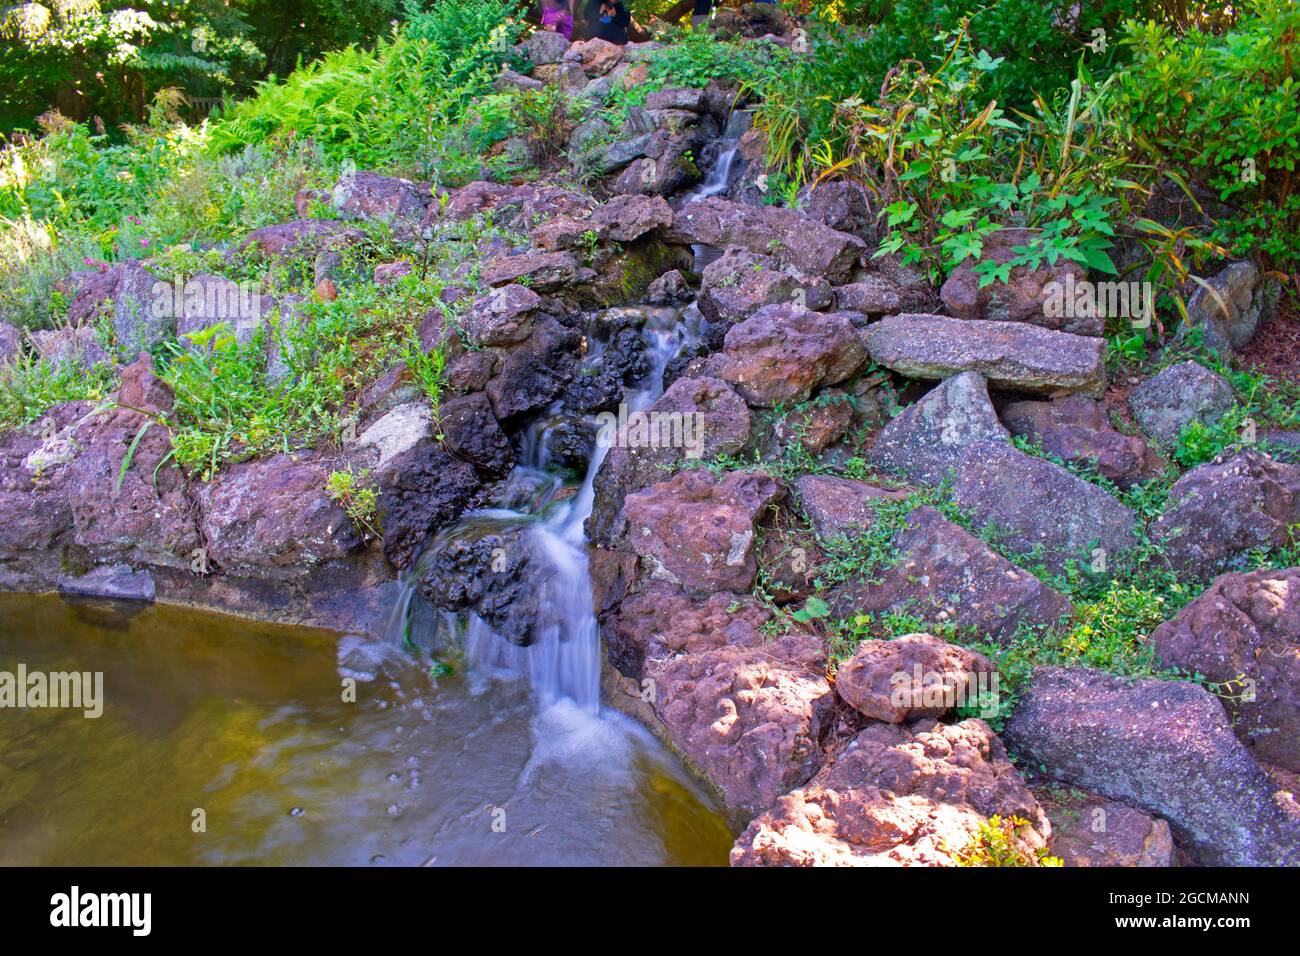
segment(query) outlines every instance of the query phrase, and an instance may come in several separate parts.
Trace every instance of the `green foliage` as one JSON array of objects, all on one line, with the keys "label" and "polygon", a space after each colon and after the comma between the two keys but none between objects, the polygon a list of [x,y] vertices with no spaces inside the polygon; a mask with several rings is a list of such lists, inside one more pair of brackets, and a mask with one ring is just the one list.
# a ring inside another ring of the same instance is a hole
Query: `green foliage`
[{"label": "green foliage", "polygon": [[377,510],[378,493],[367,468],[356,471],[349,463],[344,470],[333,470],[327,478],[325,489],[330,498],[339,504],[353,521],[369,535],[379,538]]},{"label": "green foliage", "polygon": [[1239,210],[1219,224],[1215,237],[1237,255],[1255,255],[1285,268],[1300,259],[1300,192],[1295,181],[1300,149],[1300,90],[1294,73],[1300,54],[1300,11],[1291,0],[1250,0],[1237,6],[1239,21],[1227,32],[1177,31],[1155,22],[1129,24],[1123,41],[1133,61],[1121,79],[1122,106],[1131,117],[1137,142],[1153,160],[1169,163],[1201,181]]},{"label": "green foliage", "polygon": [[53,363],[43,359],[22,358],[0,370],[0,431],[31,423],[50,407],[66,402],[83,400],[96,401],[103,400],[116,385],[116,376],[110,367],[101,364],[87,370],[74,362]]},{"label": "green foliage", "polygon": [[1023,833],[1031,826],[1029,822],[1015,815],[1005,819],[998,815],[993,815],[980,824],[976,835],[968,845],[955,853],[959,866],[968,867],[1062,867],[1064,862],[1059,858],[1051,856],[1046,848],[1031,850],[1021,839]]}]

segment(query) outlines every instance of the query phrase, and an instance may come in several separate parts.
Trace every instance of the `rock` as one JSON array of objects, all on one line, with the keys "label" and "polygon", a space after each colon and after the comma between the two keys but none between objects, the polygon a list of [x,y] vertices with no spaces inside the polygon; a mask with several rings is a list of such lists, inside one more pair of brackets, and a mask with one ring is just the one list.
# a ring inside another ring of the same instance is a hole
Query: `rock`
[{"label": "rock", "polygon": [[88,326],[67,326],[52,330],[40,330],[29,333],[36,355],[53,366],[72,364],[84,369],[90,369],[96,365],[112,363],[112,358],[100,343],[96,328]]},{"label": "rock", "polygon": [[496,365],[496,356],[492,352],[481,350],[467,352],[449,362],[446,369],[447,385],[451,391],[459,393],[476,392],[484,389],[492,376]]},{"label": "rock", "polygon": [[690,469],[626,497],[624,507],[630,527],[629,540],[636,553],[657,563],[655,570],[689,589],[701,591],[731,590],[746,592],[755,580],[757,565],[754,553],[755,523],[768,506],[780,500],[785,494],[782,484],[762,473],[732,472],[720,481],[703,469]]},{"label": "rock", "polygon": [[821,762],[821,741],[833,719],[834,699],[825,676],[825,652],[820,638],[798,631],[770,639],[761,629],[771,616],[756,600],[720,591],[697,601],[664,584],[656,583],[621,603],[616,627],[632,645],[644,648],[644,674],[653,693],[652,704],[675,747],[719,789],[725,808],[735,817],[747,819],[766,809],[783,793],[809,779]]},{"label": "rock", "polygon": [[[957,318],[1023,323],[1080,335],[1099,336],[1104,333],[1104,319],[1095,309],[1082,310],[1093,314],[1070,316],[1063,313],[1075,311],[1073,291],[1077,285],[1087,281],[1086,269],[1074,262],[1062,258],[1054,265],[1044,264],[1035,269],[1022,264],[1013,268],[1006,283],[996,280],[980,289],[980,277],[973,269],[983,262],[1007,263],[1018,255],[1014,248],[1028,245],[1037,233],[1033,230],[1003,228],[984,238],[982,251],[978,261],[965,260],[953,270],[941,288],[940,296],[949,313]],[[1053,308],[1053,304],[1069,306],[1064,308]]]},{"label": "rock", "polygon": [[1163,820],[1121,803],[1079,790],[1047,789],[1035,793],[1051,823],[1052,829],[1049,851],[1068,867],[1167,867],[1176,865],[1176,854],[1169,825]]},{"label": "rock", "polygon": [[876,519],[876,506],[880,503],[900,500],[906,497],[906,491],[890,491],[862,481],[828,475],[804,474],[795,479],[795,490],[802,510],[809,519],[818,536],[823,539],[872,526]]},{"label": "rock", "polygon": [[487,385],[486,392],[497,420],[504,421],[544,408],[561,392],[576,370],[575,354],[580,340],[579,334],[561,325],[552,318],[536,324],[528,339],[508,355],[499,372]]},{"label": "rock", "polygon": [[541,80],[520,74],[507,68],[503,68],[499,74],[492,81],[493,90],[499,93],[509,90],[516,90],[526,92],[537,92],[542,90],[545,85]]},{"label": "rock", "polygon": [[513,283],[493,290],[473,302],[466,318],[466,326],[472,341],[482,346],[505,346],[523,342],[532,334],[534,321],[542,310],[544,299],[529,287]]},{"label": "rock", "polygon": [[861,185],[845,180],[822,180],[810,190],[802,210],[812,218],[835,230],[855,235],[873,247],[878,244],[876,221],[868,195]]},{"label": "rock", "polygon": [[867,274],[857,281],[833,289],[836,309],[858,312],[873,318],[907,312],[926,307],[932,301],[928,289],[902,286],[882,274]]},{"label": "rock", "polygon": [[373,219],[391,223],[406,220],[415,223],[421,221],[432,198],[429,186],[396,177],[389,177],[366,171],[358,171],[343,176],[333,188],[331,197],[333,205],[342,219]]},{"label": "rock", "polygon": [[532,252],[494,257],[484,264],[480,277],[485,286],[499,286],[525,280],[529,288],[542,292],[554,292],[573,281],[579,263],[570,252]]},{"label": "rock", "polygon": [[852,376],[865,364],[866,354],[848,317],[842,314],[821,314],[786,305],[774,305],[761,308],[748,319],[732,327],[726,334],[719,376],[733,385],[750,404],[769,407],[780,403],[804,401],[817,387],[836,384]]},{"label": "rock", "polygon": [[0,368],[10,365],[21,357],[21,348],[22,336],[18,328],[8,322],[0,321]]},{"label": "rock", "polygon": [[[154,415],[165,415],[173,409],[170,389],[155,377],[152,360],[146,354],[125,369],[117,397],[119,405],[91,418],[75,438],[84,450],[65,467],[76,542],[93,560],[188,569],[194,551],[202,545],[183,477],[177,469],[160,464],[171,452],[170,436],[155,422],[145,430]],[[140,437],[125,473],[121,468],[136,437]]]},{"label": "rock", "polygon": [[780,269],[771,257],[737,249],[728,249],[717,259],[705,266],[702,275],[701,293],[697,303],[701,312],[709,322],[719,325],[724,335],[727,327],[748,318],[764,305],[788,304],[814,309],[824,308],[831,303],[830,289],[823,279],[809,282]]},{"label": "rock", "polygon": [[1151,633],[1150,639],[1163,665],[1199,675],[1216,685],[1233,719],[1234,731],[1261,762],[1300,773],[1300,568],[1222,575],[1194,601]]},{"label": "rock", "polygon": [[64,595],[132,601],[153,602],[156,597],[156,589],[153,577],[148,571],[138,571],[125,564],[116,564],[97,567],[83,575],[59,581],[59,593]]},{"label": "rock", "polygon": [[[617,178],[610,188],[612,193],[625,195],[638,194],[664,196],[670,195],[699,181],[703,177],[693,158],[703,149],[707,141],[703,131],[695,127],[681,128],[674,126],[655,129],[646,135],[642,150],[644,157],[632,161]],[[640,144],[642,140],[638,137],[633,140],[633,144]]]},{"label": "rock", "polygon": [[255,229],[249,233],[238,248],[240,252],[256,252],[266,257],[286,259],[309,255],[315,256],[321,249],[341,249],[365,239],[363,232],[337,220],[302,219]]},{"label": "rock", "polygon": [[1096,671],[1050,667],[1038,669],[1006,727],[1005,736],[1012,753],[1043,768],[1053,778],[1138,807],[1168,820],[1179,846],[1203,864],[1234,866],[1293,865],[1300,863],[1300,823],[1274,801],[1271,781],[1235,736],[1219,701],[1200,687],[1189,683],[1148,679],[1131,682]]},{"label": "rock", "polygon": [[943,718],[961,704],[977,705],[979,695],[974,691],[979,676],[997,673],[994,665],[982,655],[948,643],[928,634],[907,634],[888,640],[869,640],[861,642],[849,660],[841,664],[836,671],[835,690],[845,702],[871,719],[899,724],[921,717]]},{"label": "rock", "polygon": [[439,411],[439,423],[447,449],[456,457],[468,461],[489,475],[503,476],[514,466],[515,456],[509,440],[493,415],[489,400],[480,392],[448,399],[442,402]]},{"label": "rock", "polygon": [[860,732],[831,763],[824,767],[806,786],[780,798],[771,810],[749,824],[731,851],[732,866],[869,866],[892,865],[949,866],[958,864],[990,816],[1027,822],[1016,832],[1016,848],[1027,857],[1045,848],[1050,823],[1008,759],[1002,743],[983,721],[974,718],[951,726],[922,720],[911,727],[875,723]]},{"label": "rock", "polygon": [[959,463],[953,489],[954,500],[973,517],[976,526],[994,526],[1001,544],[1019,554],[1037,555],[1052,572],[1061,572],[1070,560],[1091,567],[1100,557],[1108,566],[1137,542],[1134,536],[1135,517],[1129,509],[1099,487],[1046,460],[1030,456],[1003,442],[978,442],[967,447]]},{"label": "rock", "polygon": [[955,626],[962,633],[981,640],[1009,641],[1023,625],[1054,625],[1074,610],[1068,600],[1034,576],[997,554],[976,536],[942,517],[938,511],[928,506],[915,509],[907,516],[906,525],[894,538],[893,545],[899,555],[895,563],[876,572],[872,579],[853,580],[832,591],[829,602],[834,617],[850,618],[856,614],[907,614],[933,625]]},{"label": "rock", "polygon": [[1001,419],[1011,434],[1040,443],[1045,452],[1073,464],[1094,463],[1098,474],[1122,487],[1129,487],[1158,474],[1159,465],[1145,442],[1140,437],[1123,435],[1111,427],[1104,404],[1082,396],[1072,395],[1049,401],[1025,401],[1011,403],[1002,410]]},{"label": "rock", "polygon": [[680,271],[673,269],[654,280],[647,289],[646,300],[650,305],[668,307],[680,305],[690,300],[693,294]]},{"label": "rock", "polygon": [[130,260],[100,271],[83,272],[67,314],[69,326],[93,326],[101,316],[111,320],[117,350],[123,355],[135,355],[160,343],[175,329],[176,315],[162,305],[170,301],[174,285],[159,281],[137,261]]},{"label": "rock", "polygon": [[852,397],[838,389],[825,389],[817,400],[791,412],[773,425],[773,437],[780,447],[798,447],[811,456],[819,456],[844,436],[854,424],[855,409]]},{"label": "rock", "polygon": [[658,196],[624,195],[613,197],[605,204],[596,208],[592,213],[591,222],[599,231],[601,238],[622,242],[630,242],[640,238],[655,230],[670,227],[674,219],[673,211],[666,201]]},{"label": "rock", "polygon": [[177,296],[165,294],[156,300],[175,324],[177,338],[188,338],[188,344],[193,344],[193,338],[218,325],[223,325],[240,343],[248,344],[266,320],[266,314],[278,308],[274,297],[260,295],[257,284],[241,284],[220,276],[199,273],[186,281],[180,303],[174,301]]},{"label": "rock", "polygon": [[845,279],[866,248],[865,242],[851,234],[840,232],[796,211],[772,206],[749,206],[714,197],[691,202],[678,213],[673,229],[689,242],[703,243],[720,247],[736,246],[755,253],[770,254],[780,263],[788,266],[808,278],[825,277],[833,281]]},{"label": "rock", "polygon": [[412,264],[405,259],[393,262],[380,264],[375,267],[373,274],[373,278],[375,285],[383,287],[395,284],[406,276],[411,274],[413,270]]},{"label": "rock", "polygon": [[1207,426],[1217,424],[1234,403],[1235,397],[1232,387],[1223,377],[1192,361],[1185,361],[1169,367],[1138,385],[1129,396],[1128,404],[1140,428],[1151,438],[1168,446],[1176,445],[1184,427],[1195,421]]},{"label": "rock", "polygon": [[538,573],[545,571],[544,558],[534,552],[531,540],[524,531],[515,530],[501,534],[491,534],[472,540],[458,538],[449,542],[428,561],[421,561],[420,591],[435,608],[455,612],[473,612],[497,635],[518,646],[530,646],[538,634],[540,592],[537,586]]},{"label": "rock", "polygon": [[[611,133],[611,125],[600,117],[594,117],[577,125],[570,135],[567,148],[567,158],[570,166],[579,172],[592,171],[598,174],[604,174],[622,167],[605,167],[600,159]],[[629,162],[637,156],[628,157]]]},{"label": "rock", "polygon": [[964,372],[950,378],[934,388],[918,401],[900,412],[881,430],[868,453],[869,460],[879,468],[931,485],[940,484],[959,463],[965,448],[977,442],[1009,441],[1008,434],[1001,424],[990,401],[985,380],[978,372]]},{"label": "rock", "polygon": [[1179,331],[1197,328],[1202,330],[1204,344],[1222,353],[1244,348],[1253,340],[1259,325],[1272,317],[1278,303],[1280,290],[1276,283],[1261,276],[1256,265],[1247,259],[1230,263],[1218,273],[1197,286],[1188,303],[1188,322]]},{"label": "rock", "polygon": [[1245,569],[1251,550],[1283,548],[1291,542],[1291,528],[1300,523],[1300,466],[1280,463],[1253,449],[1243,450],[1228,461],[1203,464],[1184,475],[1171,489],[1165,511],[1151,526],[1151,540],[1162,548],[1168,564],[1180,573],[1205,582],[1220,572]]},{"label": "rock", "polygon": [[[622,538],[626,531],[623,503],[626,496],[660,480],[687,457],[690,450],[672,443],[639,441],[630,421],[604,440],[609,442],[609,451],[594,480],[595,504],[587,525],[588,536],[594,542],[607,546]],[[750,428],[750,413],[745,403],[726,383],[714,378],[679,378],[646,410],[647,420],[691,422],[701,437],[700,456],[706,459],[738,452],[745,446]]]},{"label": "rock", "polygon": [[991,386],[1037,394],[1075,393],[1100,394],[1104,387],[1106,344],[1104,339],[1054,331],[1020,323],[955,319],[932,315],[908,314],[887,317],[867,327],[863,337],[873,360],[911,378],[942,379],[963,371],[979,371]]},{"label": "rock", "polygon": [[521,44],[523,51],[534,66],[559,63],[570,46],[570,41],[556,31],[536,29]]},{"label": "rock", "polygon": [[587,40],[573,43],[564,55],[564,60],[578,60],[587,74],[594,77],[604,75],[614,68],[623,58],[623,47],[605,40],[593,37]]},{"label": "rock", "polygon": [[400,570],[410,565],[433,533],[457,521],[480,487],[481,481],[472,464],[452,458],[438,443],[430,441],[420,444],[391,462],[379,493],[378,511],[383,537],[384,554],[393,567]]}]

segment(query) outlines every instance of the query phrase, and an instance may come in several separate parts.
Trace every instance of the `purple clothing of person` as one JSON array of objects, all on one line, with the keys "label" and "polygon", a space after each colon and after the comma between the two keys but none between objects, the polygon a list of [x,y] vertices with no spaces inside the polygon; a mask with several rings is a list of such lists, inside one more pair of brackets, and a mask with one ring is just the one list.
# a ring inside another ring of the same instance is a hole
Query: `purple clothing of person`
[{"label": "purple clothing of person", "polygon": [[572,40],[573,24],[573,17],[566,9],[545,9],[542,15],[542,25],[544,29],[550,29],[560,33],[567,39]]}]

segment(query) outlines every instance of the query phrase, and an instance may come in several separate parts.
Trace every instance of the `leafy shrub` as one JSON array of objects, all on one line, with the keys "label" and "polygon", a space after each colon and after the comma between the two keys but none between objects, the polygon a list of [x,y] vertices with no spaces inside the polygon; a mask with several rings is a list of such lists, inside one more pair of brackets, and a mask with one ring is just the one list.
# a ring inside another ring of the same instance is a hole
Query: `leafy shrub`
[{"label": "leafy shrub", "polygon": [[0,369],[0,431],[30,423],[50,407],[64,402],[84,400],[97,401],[106,397],[115,385],[115,375],[110,367],[102,364],[88,370],[72,362],[55,364],[43,359],[24,358]]}]

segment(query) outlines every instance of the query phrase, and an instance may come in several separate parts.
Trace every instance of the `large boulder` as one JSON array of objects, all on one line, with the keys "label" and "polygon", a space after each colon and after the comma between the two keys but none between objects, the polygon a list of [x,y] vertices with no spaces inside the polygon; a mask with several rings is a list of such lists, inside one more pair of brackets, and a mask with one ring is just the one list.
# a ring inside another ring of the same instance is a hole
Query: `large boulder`
[{"label": "large boulder", "polygon": [[1031,574],[997,554],[976,536],[946,519],[934,508],[920,507],[907,516],[906,527],[893,539],[898,561],[875,574],[873,579],[853,580],[837,588],[829,599],[834,616],[849,618],[857,614],[907,614],[933,625],[956,626],[961,632],[980,639],[1009,640],[1022,625],[1053,625],[1072,612],[1071,602]]},{"label": "large boulder", "polygon": [[1220,702],[1201,687],[1189,683],[1149,679],[1130,681],[1088,669],[1042,668],[1036,671],[1004,733],[1011,751],[1058,780],[1141,808],[1168,821],[1180,846],[1202,864],[1236,866],[1300,865],[1300,824],[1275,797],[1275,786],[1236,737]]},{"label": "large boulder", "polygon": [[709,322],[719,324],[725,333],[727,327],[748,318],[763,306],[784,303],[801,304],[814,309],[826,306],[830,301],[829,287],[821,280],[811,283],[778,268],[772,257],[739,249],[727,249],[722,256],[705,266],[701,276],[701,292],[697,302],[701,312]]},{"label": "large boulder", "polygon": [[495,256],[484,263],[480,275],[483,284],[490,287],[501,286],[522,281],[532,290],[549,293],[555,292],[574,281],[579,265],[574,255],[567,251],[527,252]]},{"label": "large boulder", "polygon": [[333,188],[331,196],[332,204],[342,219],[373,219],[396,224],[400,219],[418,223],[423,217],[432,197],[430,186],[401,178],[384,176],[369,171],[359,171],[343,176]]},{"label": "large boulder", "polygon": [[965,260],[951,272],[941,288],[940,296],[949,313],[959,318],[1025,323],[1075,334],[1098,336],[1103,333],[1104,319],[1094,310],[1084,310],[1090,314],[1076,316],[1064,314],[1073,311],[1073,296],[1069,296],[1068,308],[1054,308],[1075,286],[1086,281],[1087,273],[1078,263],[1063,259],[1034,268],[1020,264],[1011,269],[1006,282],[994,281],[981,287],[975,267],[987,261],[1003,265],[1020,255],[1015,249],[1028,245],[1036,235],[1035,231],[1022,229],[1001,229],[985,238],[979,261]]},{"label": "large boulder", "polygon": [[489,399],[480,392],[450,398],[442,402],[439,409],[438,422],[446,447],[455,457],[469,462],[486,475],[503,476],[515,465],[515,454],[508,438],[493,415]]},{"label": "large boulder", "polygon": [[521,43],[522,51],[534,66],[559,63],[570,46],[570,41],[557,31],[536,29]]},{"label": "large boulder", "polygon": [[802,866],[958,865],[991,817],[1026,822],[1014,831],[1015,850],[1028,858],[1045,849],[1051,825],[1010,761],[1000,740],[982,720],[971,719],[950,726],[923,719],[910,726],[871,723],[805,786],[781,798],[771,810],[749,824],[731,851],[731,865]]},{"label": "large boulder", "polygon": [[472,342],[483,346],[507,346],[523,342],[531,335],[535,320],[545,311],[547,301],[530,287],[514,283],[493,290],[472,303],[464,321]]},{"label": "large boulder", "polygon": [[963,371],[980,371],[992,386],[1035,394],[1073,393],[1100,394],[1104,388],[1106,344],[1103,338],[1077,335],[1014,322],[957,319],[933,315],[909,314],[888,317],[867,327],[863,337],[873,360],[911,378],[943,379]]},{"label": "large boulder", "polygon": [[1038,557],[1052,572],[1061,572],[1072,559],[1082,567],[1097,566],[1099,557],[1106,568],[1135,544],[1135,517],[1132,511],[1097,485],[1091,484],[1052,462],[1023,453],[1006,442],[980,442],[967,447],[959,463],[953,489],[954,501],[972,516],[977,527],[992,527],[1001,545],[1017,553]]},{"label": "large boulder", "polygon": [[175,330],[177,315],[170,307],[174,285],[159,280],[137,261],[129,260],[114,266],[82,274],[67,313],[68,324],[72,326],[93,326],[99,318],[107,318],[111,323],[118,352],[124,355],[136,355],[159,344]]},{"label": "large boulder", "polygon": [[385,556],[391,565],[400,570],[412,564],[432,534],[458,520],[481,487],[481,478],[472,464],[455,458],[436,441],[427,441],[414,446],[391,462],[382,477],[378,499],[378,512]]},{"label": "large boulder", "polygon": [[846,278],[867,247],[863,241],[848,233],[840,232],[794,210],[769,206],[750,206],[714,197],[708,197],[688,204],[677,215],[673,230],[689,242],[702,243],[720,247],[737,246],[756,253],[770,254],[780,263],[790,267],[807,278],[825,277],[833,281]]},{"label": "large boulder", "polygon": [[502,422],[543,409],[560,393],[576,372],[577,363],[575,354],[581,338],[578,333],[548,318],[535,325],[529,338],[507,356],[498,374],[487,384],[486,391],[495,417]]},{"label": "large boulder", "polygon": [[1145,442],[1140,437],[1121,434],[1112,427],[1104,405],[1083,396],[1071,395],[1048,401],[1027,401],[1013,402],[1002,409],[1000,417],[1011,434],[1040,444],[1045,452],[1071,464],[1094,464],[1098,475],[1127,488],[1151,477],[1158,472],[1158,463]]},{"label": "large boulder", "polygon": [[730,815],[745,821],[767,809],[780,795],[808,780],[821,764],[821,740],[829,732],[834,713],[834,698],[825,675],[826,658],[823,641],[815,635],[792,631],[774,639],[763,632],[771,614],[752,598],[721,591],[701,600],[690,599],[669,585],[655,583],[622,602],[615,627],[625,642],[644,649],[644,687],[650,689],[652,705],[675,747],[716,786]]},{"label": "large boulder", "polygon": [[844,315],[816,313],[787,304],[764,307],[726,333],[725,350],[718,360],[719,376],[732,384],[751,405],[768,407],[782,403],[795,403],[805,400],[820,386],[836,384],[850,377],[866,363],[866,354],[848,317]]},{"label": "large boulder", "polygon": [[1260,761],[1300,773],[1300,568],[1222,575],[1193,602],[1151,634],[1150,639],[1162,663],[1186,673],[1197,673],[1216,686],[1234,719],[1233,728]]},{"label": "large boulder", "polygon": [[339,220],[301,219],[262,227],[251,231],[239,246],[237,251],[245,253],[257,253],[266,258],[289,259],[317,254],[323,251],[338,251],[363,240],[365,235],[359,230]]},{"label": "large boulder", "polygon": [[1300,523],[1300,465],[1282,464],[1251,448],[1225,461],[1203,464],[1184,475],[1171,489],[1165,512],[1152,524],[1151,539],[1163,549],[1165,558],[1174,569],[1197,580],[1207,581],[1220,572],[1244,569],[1253,550],[1286,547],[1291,541],[1293,527]]},{"label": "large boulder", "polygon": [[1209,426],[1217,424],[1234,403],[1235,397],[1231,385],[1221,376],[1192,361],[1186,361],[1169,367],[1138,385],[1129,396],[1128,404],[1139,426],[1149,437],[1168,446],[1175,446],[1184,427],[1194,422]]},{"label": "large boulder", "polygon": [[590,221],[602,238],[622,242],[628,242],[639,239],[653,231],[667,228],[673,224],[674,216],[672,209],[661,196],[624,195],[612,197],[608,202],[596,208],[591,215]]},{"label": "large boulder", "polygon": [[747,591],[754,581],[758,567],[754,553],[755,522],[770,505],[784,497],[784,488],[778,481],[762,473],[732,472],[719,481],[704,469],[691,469],[626,497],[624,508],[630,526],[629,539],[635,552],[653,562],[657,573],[690,589],[704,591],[728,590]]},{"label": "large boulder", "polygon": [[990,400],[985,379],[977,372],[964,372],[950,378],[934,388],[918,401],[900,412],[882,429],[869,450],[868,457],[873,465],[916,481],[934,485],[941,483],[960,462],[963,452],[969,445],[979,442],[1009,441],[1008,433],[1002,425]]}]

